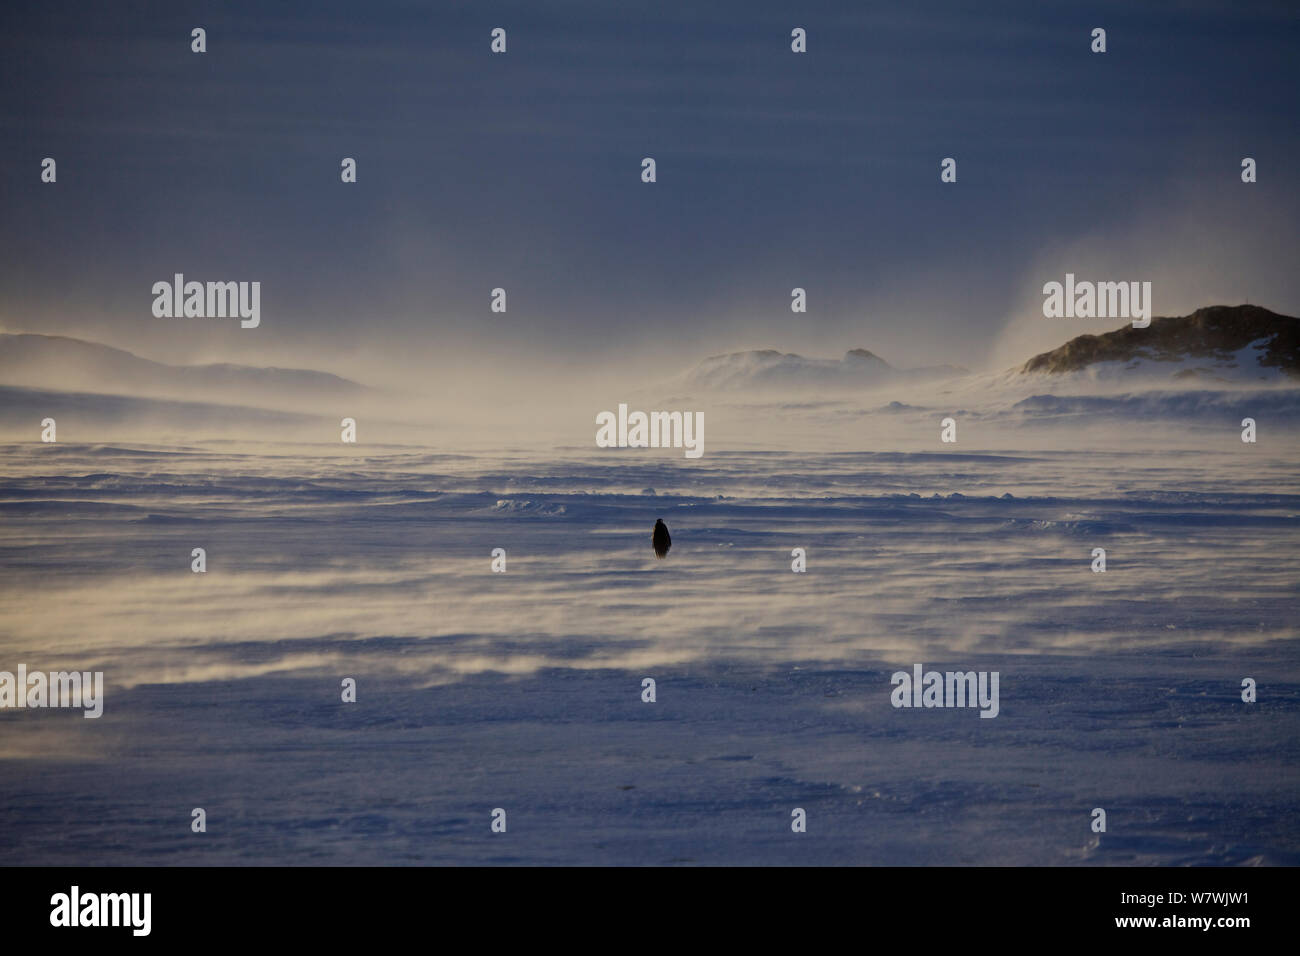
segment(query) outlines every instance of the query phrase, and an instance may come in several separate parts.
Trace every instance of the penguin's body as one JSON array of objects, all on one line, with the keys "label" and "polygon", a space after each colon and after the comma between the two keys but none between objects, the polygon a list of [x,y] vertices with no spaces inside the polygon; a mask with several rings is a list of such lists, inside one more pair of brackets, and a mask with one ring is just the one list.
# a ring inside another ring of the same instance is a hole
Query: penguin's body
[{"label": "penguin's body", "polygon": [[657,558],[662,559],[666,556],[671,546],[671,538],[667,528],[662,519],[657,519],[652,536],[652,544]]}]

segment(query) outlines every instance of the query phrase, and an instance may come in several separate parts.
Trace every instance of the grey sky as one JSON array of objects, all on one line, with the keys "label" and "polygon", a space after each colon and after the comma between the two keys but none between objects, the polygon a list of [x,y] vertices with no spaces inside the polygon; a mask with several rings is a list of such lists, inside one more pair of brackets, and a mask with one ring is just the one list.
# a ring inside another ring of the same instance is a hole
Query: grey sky
[{"label": "grey sky", "polygon": [[[1153,279],[1158,315],[1245,299],[1293,314],[1300,310],[1296,176],[1300,10],[1294,3],[887,4],[351,3],[10,3],[0,10],[0,322],[5,328],[82,335],[163,359],[311,365],[358,377],[419,375],[420,370],[611,367],[653,359],[675,370],[713,352],[766,346],[829,356],[860,345],[902,364],[994,362],[1090,329],[1032,324],[1042,283],[1071,270],[1116,279]],[[180,270],[193,279],[261,280],[263,326],[152,317],[150,286]],[[791,287],[808,289],[810,313],[795,317],[788,308]],[[42,157],[58,159],[58,184],[38,182]],[[339,182],[341,157],[358,159],[358,184]],[[1259,183],[1240,183],[1241,157],[1258,159]],[[509,313],[489,313],[489,291],[507,288]],[[809,53],[790,53],[790,29],[807,28]],[[208,53],[189,52],[191,27],[207,28]],[[1089,52],[1092,27],[1107,28],[1109,53]],[[939,161],[957,158],[958,183],[939,183]],[[508,54],[490,54],[489,31],[508,30]],[[657,159],[658,183],[640,183],[641,157]]]}]

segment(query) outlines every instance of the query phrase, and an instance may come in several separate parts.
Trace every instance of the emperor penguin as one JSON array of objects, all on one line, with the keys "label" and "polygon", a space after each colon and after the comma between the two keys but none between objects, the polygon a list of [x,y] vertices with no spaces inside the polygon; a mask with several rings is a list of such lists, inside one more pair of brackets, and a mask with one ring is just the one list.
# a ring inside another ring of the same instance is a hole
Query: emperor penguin
[{"label": "emperor penguin", "polygon": [[657,558],[662,559],[666,556],[671,546],[671,538],[668,530],[661,518],[657,520],[653,530],[652,539],[652,544]]}]

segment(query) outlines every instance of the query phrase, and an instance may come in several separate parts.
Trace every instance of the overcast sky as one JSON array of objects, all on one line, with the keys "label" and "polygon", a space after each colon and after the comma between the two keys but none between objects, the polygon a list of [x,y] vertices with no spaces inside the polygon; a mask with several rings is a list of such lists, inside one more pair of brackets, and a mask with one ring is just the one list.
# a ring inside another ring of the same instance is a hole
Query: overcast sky
[{"label": "overcast sky", "polygon": [[[514,369],[521,361],[553,372],[657,361],[673,372],[717,351],[770,347],[825,356],[864,346],[899,364],[980,364],[1025,356],[1097,326],[1041,318],[1042,284],[1073,270],[1082,278],[1152,280],[1155,314],[1181,314],[1205,304],[1248,301],[1299,314],[1300,3],[1274,3],[684,3],[550,2],[64,3],[6,1],[0,8],[0,318],[3,328],[85,336],[159,358],[323,367],[356,377]],[[154,318],[150,287],[178,271],[195,280],[261,280],[263,324]],[[808,289],[809,313],[790,313],[791,287]],[[509,312],[489,312],[490,289],[506,288]],[[340,183],[342,157],[357,158],[358,183]],[[490,30],[507,29],[508,53],[490,53]],[[940,183],[940,160],[957,159],[958,183]],[[809,53],[791,53],[790,30],[805,27]],[[1244,156],[1258,160],[1258,183],[1239,181]],[[58,183],[40,183],[40,161],[57,159]],[[1090,52],[1090,30],[1105,27],[1109,52]],[[190,52],[192,27],[206,28],[208,53]],[[657,159],[658,183],[639,181],[644,156]]]}]

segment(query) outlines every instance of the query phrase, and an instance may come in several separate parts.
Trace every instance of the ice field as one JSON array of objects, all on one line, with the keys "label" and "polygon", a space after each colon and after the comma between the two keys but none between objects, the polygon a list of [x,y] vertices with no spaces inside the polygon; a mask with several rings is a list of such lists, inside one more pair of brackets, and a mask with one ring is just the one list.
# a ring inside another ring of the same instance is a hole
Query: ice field
[{"label": "ice field", "polygon": [[[1069,397],[1049,396],[966,415],[957,445],[937,443],[937,411],[898,403],[865,416],[831,403],[714,411],[706,455],[568,446],[455,452],[389,444],[341,451],[337,445],[8,443],[0,461],[0,668],[103,670],[107,687],[101,719],[64,708],[0,712],[0,857],[13,864],[729,864],[1300,864],[1299,500],[1295,432],[1243,445],[1233,403],[1287,410],[1296,390],[1128,401],[1167,416],[1126,427]],[[1000,713],[891,707],[891,673],[924,668],[1000,672]],[[812,450],[766,439],[755,423],[806,435],[809,421],[848,422],[892,451]],[[649,530],[661,516],[674,536],[668,559],[655,561]],[[206,549],[207,572],[190,572],[191,548]],[[507,833],[490,832],[492,809],[507,810]],[[356,678],[357,702],[340,701],[342,678]],[[206,809],[207,833],[190,832],[194,807]],[[807,572],[791,573],[793,548],[806,548]],[[1241,702],[1244,677],[1258,682],[1258,702]],[[791,832],[792,809],[807,811],[807,833]],[[507,572],[490,571],[492,549],[506,549]],[[1090,830],[1095,807],[1107,810],[1107,832]],[[1090,570],[1096,547],[1108,552],[1105,574]],[[656,702],[641,701],[644,677],[656,680]]]}]

